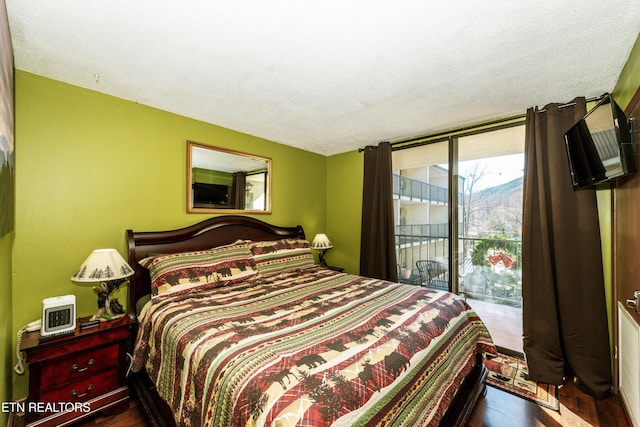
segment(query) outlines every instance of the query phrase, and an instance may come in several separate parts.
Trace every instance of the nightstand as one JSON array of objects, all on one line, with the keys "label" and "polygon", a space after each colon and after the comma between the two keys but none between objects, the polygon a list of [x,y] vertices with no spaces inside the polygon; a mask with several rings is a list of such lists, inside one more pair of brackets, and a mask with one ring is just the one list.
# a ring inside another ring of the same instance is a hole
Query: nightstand
[{"label": "nightstand", "polygon": [[101,323],[97,326],[81,330],[77,325],[75,334],[39,341],[39,332],[24,333],[20,347],[26,354],[26,362],[29,367],[29,394],[26,404],[26,418],[27,426],[60,426],[87,417],[99,411],[103,411],[107,414],[121,412],[128,408],[129,392],[126,375],[129,366],[126,353],[128,342],[134,322],[129,316]]}]

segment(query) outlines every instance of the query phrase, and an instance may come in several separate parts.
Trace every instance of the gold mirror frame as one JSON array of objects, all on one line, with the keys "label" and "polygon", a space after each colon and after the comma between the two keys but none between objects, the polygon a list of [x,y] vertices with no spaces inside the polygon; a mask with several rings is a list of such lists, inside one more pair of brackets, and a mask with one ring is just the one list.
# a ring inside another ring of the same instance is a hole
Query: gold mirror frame
[{"label": "gold mirror frame", "polygon": [[252,214],[271,214],[271,194],[272,160],[269,158],[208,145],[192,141],[187,141],[187,184],[186,189],[187,213]]}]

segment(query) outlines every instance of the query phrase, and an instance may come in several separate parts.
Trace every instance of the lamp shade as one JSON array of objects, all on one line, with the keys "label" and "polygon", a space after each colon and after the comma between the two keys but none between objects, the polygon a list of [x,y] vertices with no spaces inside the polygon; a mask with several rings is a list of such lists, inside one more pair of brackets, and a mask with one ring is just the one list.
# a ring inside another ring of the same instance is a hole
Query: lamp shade
[{"label": "lamp shade", "polygon": [[329,249],[333,247],[333,245],[325,234],[317,234],[314,238],[312,243],[310,247],[313,249]]},{"label": "lamp shade", "polygon": [[72,281],[81,282],[95,282],[121,279],[132,275],[134,271],[123,258],[116,249],[97,249],[92,252],[82,264],[77,271],[71,278]]}]

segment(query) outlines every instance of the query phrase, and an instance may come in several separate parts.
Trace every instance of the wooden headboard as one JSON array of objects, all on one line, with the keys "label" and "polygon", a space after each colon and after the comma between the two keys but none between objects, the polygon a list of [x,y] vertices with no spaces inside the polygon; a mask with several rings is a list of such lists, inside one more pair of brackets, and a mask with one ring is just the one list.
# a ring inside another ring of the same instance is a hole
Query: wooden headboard
[{"label": "wooden headboard", "polygon": [[159,253],[166,254],[209,249],[214,247],[232,243],[239,239],[258,241],[264,241],[288,238],[306,238],[302,226],[288,227],[275,226],[254,218],[241,216],[217,216],[184,228],[174,230],[150,232],[135,232],[130,229],[126,231],[128,246],[128,257],[129,265],[136,271],[130,278],[129,295],[129,311],[134,316],[137,300],[151,293],[149,272],[138,263],[150,254]]}]

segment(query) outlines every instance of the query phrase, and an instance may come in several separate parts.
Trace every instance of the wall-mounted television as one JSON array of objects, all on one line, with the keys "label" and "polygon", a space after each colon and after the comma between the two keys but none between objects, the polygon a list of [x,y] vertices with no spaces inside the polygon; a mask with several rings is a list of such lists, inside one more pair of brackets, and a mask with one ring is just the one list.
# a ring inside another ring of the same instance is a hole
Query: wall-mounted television
[{"label": "wall-mounted television", "polygon": [[571,176],[574,190],[594,187],[598,184],[615,180],[622,176],[636,172],[633,138],[633,121],[628,121],[622,110],[615,102],[611,94],[607,94],[587,114],[565,133],[565,140]]}]

